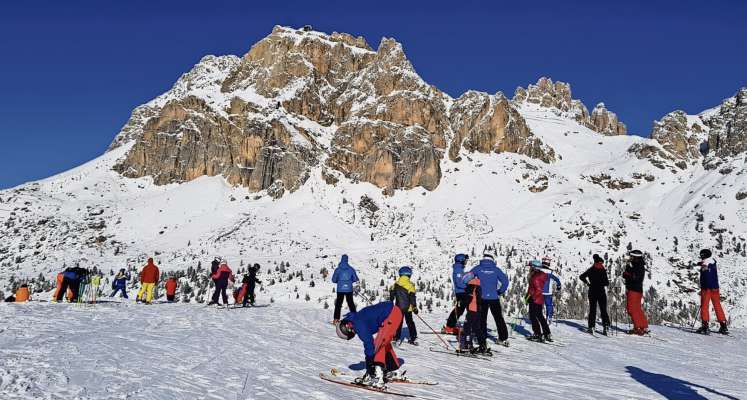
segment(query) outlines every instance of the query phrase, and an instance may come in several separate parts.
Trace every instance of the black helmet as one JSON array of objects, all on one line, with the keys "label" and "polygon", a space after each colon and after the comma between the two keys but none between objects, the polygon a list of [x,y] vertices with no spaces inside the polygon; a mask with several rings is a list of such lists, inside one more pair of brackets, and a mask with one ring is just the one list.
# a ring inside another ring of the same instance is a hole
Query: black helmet
[{"label": "black helmet", "polygon": [[704,260],[705,259],[710,258],[712,255],[712,253],[710,249],[702,249],[700,252],[700,258]]},{"label": "black helmet", "polygon": [[643,255],[642,251],[638,250],[633,250],[629,252],[628,255],[633,258],[642,258],[643,256]]},{"label": "black helmet", "polygon": [[593,261],[596,263],[603,263],[604,260],[597,254],[593,254]]},{"label": "black helmet", "polygon": [[336,328],[336,332],[338,336],[342,339],[349,340],[355,336],[355,332],[351,320],[344,319],[339,322]]}]

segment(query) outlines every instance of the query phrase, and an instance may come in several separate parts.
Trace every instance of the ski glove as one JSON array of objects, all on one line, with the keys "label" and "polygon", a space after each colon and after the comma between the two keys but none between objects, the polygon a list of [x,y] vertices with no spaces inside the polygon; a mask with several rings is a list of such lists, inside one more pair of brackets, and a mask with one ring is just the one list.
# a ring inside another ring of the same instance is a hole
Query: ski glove
[{"label": "ski glove", "polygon": [[417,315],[419,312],[419,311],[416,307],[412,312]]}]

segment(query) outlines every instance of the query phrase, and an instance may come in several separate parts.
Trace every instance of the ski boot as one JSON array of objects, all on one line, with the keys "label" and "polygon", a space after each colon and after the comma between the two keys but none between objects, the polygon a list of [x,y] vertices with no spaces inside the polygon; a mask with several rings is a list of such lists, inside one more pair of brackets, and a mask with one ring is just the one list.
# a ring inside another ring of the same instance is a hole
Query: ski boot
[{"label": "ski boot", "polygon": [[728,335],[729,333],[727,326],[726,321],[719,321],[720,327],[720,328],[718,332],[719,334]]},{"label": "ski boot", "polygon": [[385,375],[383,369],[379,364],[374,367],[374,373],[372,377],[371,386],[380,389],[386,389]]},{"label": "ski boot", "polygon": [[534,334],[534,335],[529,336],[528,335],[527,340],[540,343],[544,341],[542,336]]},{"label": "ski boot", "polygon": [[694,332],[698,334],[708,335],[710,334],[709,325],[710,324],[706,321],[702,321],[702,326]]},{"label": "ski boot", "polygon": [[458,335],[459,331],[459,328],[457,327],[449,327],[445,325],[444,325],[441,330],[441,333],[444,334],[454,335]]},{"label": "ski boot", "polygon": [[592,334],[592,336],[595,332],[593,325],[592,327],[588,327],[586,330],[586,333]]},{"label": "ski boot", "polygon": [[609,329],[608,331],[609,327],[607,325],[603,325],[603,328],[602,335],[607,336],[609,335]]},{"label": "ski boot", "polygon": [[408,339],[408,344],[415,346],[418,346],[419,344],[416,340],[415,338],[412,338]]},{"label": "ski boot", "polygon": [[502,340],[504,341],[499,340],[498,339],[497,344],[504,347],[509,347],[509,343],[508,340]]},{"label": "ski boot", "polygon": [[553,340],[551,334],[548,333],[543,336],[544,341],[547,342],[553,342]]}]

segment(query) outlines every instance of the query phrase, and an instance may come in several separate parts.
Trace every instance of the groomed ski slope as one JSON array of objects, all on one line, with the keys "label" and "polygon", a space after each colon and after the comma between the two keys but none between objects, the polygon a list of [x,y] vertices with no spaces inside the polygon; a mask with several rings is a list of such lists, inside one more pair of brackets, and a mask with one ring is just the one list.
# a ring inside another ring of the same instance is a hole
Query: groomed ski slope
[{"label": "groomed ski slope", "polygon": [[[347,388],[320,380],[318,374],[334,367],[359,369],[362,365],[362,345],[357,338],[346,343],[337,338],[329,321],[332,311],[278,303],[262,308],[221,310],[196,304],[157,304],[146,306],[117,302],[86,306],[33,302],[25,304],[0,303],[0,399],[385,399],[386,395]],[[666,327],[652,327],[657,339],[649,337],[593,337],[578,330],[582,323],[570,321],[551,326],[556,339],[566,347],[529,343],[521,337],[524,327],[512,332],[511,348],[496,348],[492,361],[479,361],[430,352],[428,346],[438,344],[435,335],[421,334],[419,347],[404,345],[398,351],[410,376],[439,381],[439,386],[397,385],[398,390],[434,399],[536,398],[541,399],[728,399],[747,398],[747,389],[743,384],[747,361],[744,332],[736,330],[731,337],[705,337]],[[443,323],[441,315],[422,315],[434,327]],[[428,329],[416,320],[422,332]]]}]

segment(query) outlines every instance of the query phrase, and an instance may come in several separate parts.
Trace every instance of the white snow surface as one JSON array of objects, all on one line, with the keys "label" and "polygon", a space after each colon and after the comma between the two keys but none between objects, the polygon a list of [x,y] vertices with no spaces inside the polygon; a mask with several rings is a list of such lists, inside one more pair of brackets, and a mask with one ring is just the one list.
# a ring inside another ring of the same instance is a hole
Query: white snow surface
[{"label": "white snow surface", "polygon": [[[330,310],[273,304],[268,307],[220,310],[195,304],[157,303],[148,307],[119,301],[86,306],[48,303],[0,304],[0,399],[381,399],[389,397],[322,381],[317,375],[334,367],[359,375],[363,358],[361,343],[357,338],[347,342],[339,340],[329,322]],[[438,386],[391,385],[395,389],[429,399],[541,398],[548,399],[735,399],[747,397],[742,375],[747,364],[744,331],[738,330],[733,337],[705,337],[666,327],[653,327],[654,337],[611,336],[595,338],[578,330],[583,322],[563,321],[552,327],[556,341],[566,347],[530,343],[521,337],[525,324],[513,331],[510,348],[495,348],[493,360],[481,361],[430,352],[428,346],[439,346],[435,335],[421,334],[418,348],[405,344],[396,350],[409,377],[439,381]],[[443,315],[427,314],[422,316],[432,325],[438,325]],[[428,329],[417,320],[421,333]]]}]

